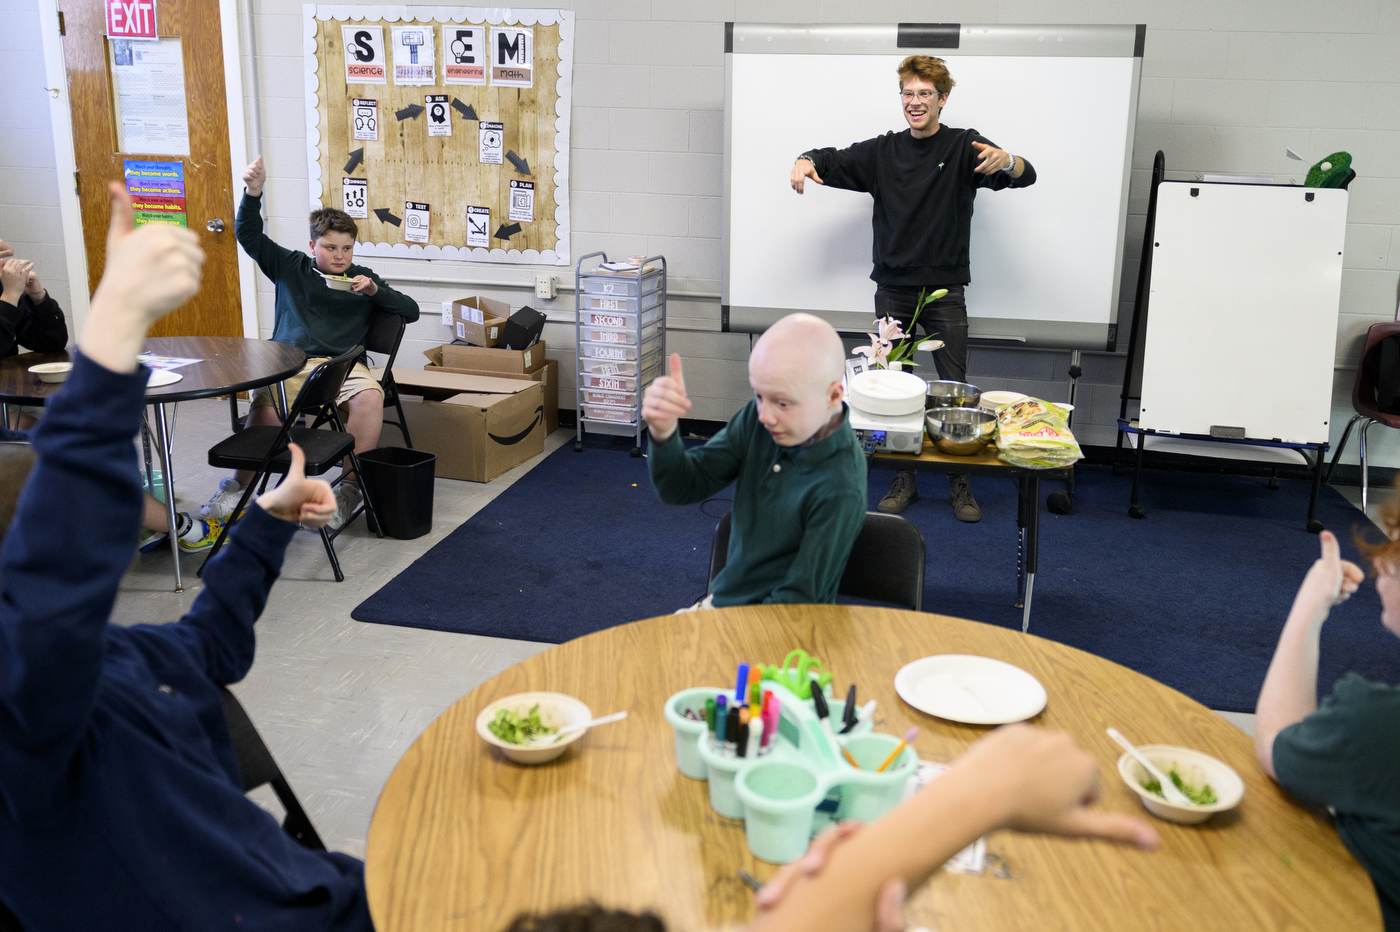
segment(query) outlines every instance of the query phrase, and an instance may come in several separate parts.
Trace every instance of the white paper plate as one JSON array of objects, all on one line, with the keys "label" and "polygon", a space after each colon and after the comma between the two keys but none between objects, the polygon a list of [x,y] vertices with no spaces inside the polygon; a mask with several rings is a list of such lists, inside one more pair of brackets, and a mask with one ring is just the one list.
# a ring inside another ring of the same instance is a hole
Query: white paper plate
[{"label": "white paper plate", "polygon": [[1023,721],[1036,715],[1046,707],[1047,691],[1036,678],[1014,665],[983,656],[950,654],[926,657],[907,664],[895,676],[895,688],[901,698],[916,709],[947,720],[971,724],[1002,724]]},{"label": "white paper plate", "polygon": [[169,370],[156,370],[151,373],[148,381],[147,388],[153,388],[160,387],[176,383],[182,379],[182,374]]}]

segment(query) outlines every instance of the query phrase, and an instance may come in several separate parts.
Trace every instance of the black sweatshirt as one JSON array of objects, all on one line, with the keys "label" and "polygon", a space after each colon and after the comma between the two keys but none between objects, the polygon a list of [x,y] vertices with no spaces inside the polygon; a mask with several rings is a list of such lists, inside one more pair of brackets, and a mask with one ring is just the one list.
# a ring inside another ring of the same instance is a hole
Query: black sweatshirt
[{"label": "black sweatshirt", "polygon": [[21,294],[17,305],[12,305],[5,301],[0,301],[0,359],[16,355],[21,345],[35,352],[56,352],[64,349],[68,341],[68,333],[63,310],[47,291],[43,301],[36,304],[28,293]]},{"label": "black sweatshirt", "polygon": [[859,142],[845,149],[823,148],[805,152],[826,186],[868,192],[874,197],[873,226],[873,280],[882,285],[945,286],[970,283],[969,248],[973,203],[977,188],[1027,187],[1037,180],[1033,167],[1025,158],[1022,176],[1014,179],[1005,171],[983,176],[975,171],[982,154],[972,146],[973,141],[996,146],[975,130],[942,126],[933,136],[915,139],[908,129]]}]

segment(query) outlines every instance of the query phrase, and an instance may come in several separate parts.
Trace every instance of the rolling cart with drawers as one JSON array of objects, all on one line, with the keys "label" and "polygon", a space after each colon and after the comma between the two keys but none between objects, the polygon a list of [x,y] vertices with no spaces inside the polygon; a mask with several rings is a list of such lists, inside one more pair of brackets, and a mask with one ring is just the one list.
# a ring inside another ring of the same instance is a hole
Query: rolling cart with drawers
[{"label": "rolling cart with drawers", "polygon": [[[642,393],[650,382],[662,373],[665,358],[666,264],[663,256],[648,257],[636,271],[610,271],[601,266],[609,261],[604,251],[581,256],[575,273],[577,421],[575,451],[582,452],[585,428],[593,433],[634,437],[633,458],[641,455],[640,441],[645,425],[640,416]],[[583,272],[585,263],[595,258],[600,262]]]}]

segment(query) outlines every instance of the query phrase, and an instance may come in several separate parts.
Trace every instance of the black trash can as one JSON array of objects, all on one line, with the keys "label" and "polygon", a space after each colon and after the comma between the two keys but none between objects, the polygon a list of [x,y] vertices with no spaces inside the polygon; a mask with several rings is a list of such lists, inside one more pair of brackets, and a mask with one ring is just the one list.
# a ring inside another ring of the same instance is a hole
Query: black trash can
[{"label": "black trash can", "polygon": [[[400,539],[413,539],[427,534],[432,528],[433,500],[436,454],[396,447],[385,447],[359,454],[363,489],[372,503],[386,535]],[[372,520],[369,527],[374,530]]]}]

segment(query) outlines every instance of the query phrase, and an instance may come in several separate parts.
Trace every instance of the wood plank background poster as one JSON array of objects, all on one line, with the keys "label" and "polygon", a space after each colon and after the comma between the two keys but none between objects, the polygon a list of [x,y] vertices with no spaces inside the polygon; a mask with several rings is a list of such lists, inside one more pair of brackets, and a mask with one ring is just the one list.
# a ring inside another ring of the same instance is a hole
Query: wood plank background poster
[{"label": "wood plank background poster", "polygon": [[309,169],[312,208],[339,207],[358,219],[359,255],[569,265],[568,158],[574,15],[571,11],[309,4],[304,6]]}]

